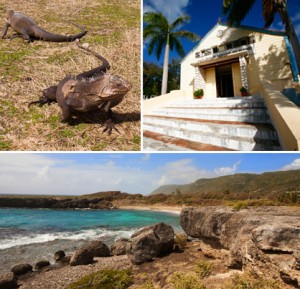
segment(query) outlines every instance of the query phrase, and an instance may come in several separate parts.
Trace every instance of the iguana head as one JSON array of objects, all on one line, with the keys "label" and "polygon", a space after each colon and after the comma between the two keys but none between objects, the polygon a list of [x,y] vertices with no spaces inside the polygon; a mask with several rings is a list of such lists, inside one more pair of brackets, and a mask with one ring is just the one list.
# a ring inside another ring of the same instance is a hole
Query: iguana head
[{"label": "iguana head", "polygon": [[15,13],[13,9],[10,8],[6,10],[6,19],[9,20],[13,15]]},{"label": "iguana head", "polygon": [[108,99],[106,100],[112,99],[118,96],[119,95],[125,95],[131,88],[131,84],[126,80],[119,76],[106,74],[107,75],[103,75],[93,82],[93,86],[97,87],[98,92],[98,96],[103,99]]},{"label": "iguana head", "polygon": [[64,98],[68,98],[71,96],[79,99],[83,98],[87,99],[92,102],[96,102],[105,100],[113,100],[124,96],[131,88],[131,84],[126,80],[119,76],[115,75],[106,74],[98,77],[94,79],[83,80],[71,79],[67,81],[62,89]]}]

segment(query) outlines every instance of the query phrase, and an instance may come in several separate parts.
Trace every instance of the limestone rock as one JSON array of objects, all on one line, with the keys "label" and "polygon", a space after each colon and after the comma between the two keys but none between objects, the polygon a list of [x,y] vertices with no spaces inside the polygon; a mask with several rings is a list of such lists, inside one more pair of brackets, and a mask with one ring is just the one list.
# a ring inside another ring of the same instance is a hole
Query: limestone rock
[{"label": "limestone rock", "polygon": [[12,271],[14,275],[22,275],[32,271],[32,266],[28,264],[18,264],[14,266],[13,266],[11,270],[11,273]]},{"label": "limestone rock", "polygon": [[79,248],[79,249],[75,251],[75,252],[71,258],[70,263],[71,266],[84,265],[85,265],[93,263],[93,254],[89,249],[83,248]]},{"label": "limestone rock", "polygon": [[132,235],[130,244],[128,247],[128,253],[130,257],[133,264],[141,264],[145,262],[150,261],[155,257],[160,257],[172,252],[174,244],[174,238],[175,236],[173,228],[171,226],[164,223],[159,223],[152,226],[145,227],[139,230]]},{"label": "limestone rock", "polygon": [[37,262],[34,267],[36,270],[39,270],[45,267],[50,266],[50,262],[46,260],[42,260],[38,262]]},{"label": "limestone rock", "polygon": [[129,241],[130,240],[126,238],[123,238],[116,240],[112,246],[111,247],[111,251],[112,255],[125,255],[127,250],[126,249]]},{"label": "limestone rock", "polygon": [[296,270],[300,270],[300,250],[295,250],[293,255],[294,257],[294,261],[293,268]]},{"label": "limestone rock", "polygon": [[253,230],[252,235],[252,240],[256,243],[257,247],[263,250],[278,251],[292,253],[299,248],[300,232],[300,228],[290,226],[286,224],[277,225],[271,224],[265,224]]},{"label": "limestone rock", "polygon": [[111,254],[110,250],[107,245],[100,241],[94,241],[90,243],[85,247],[85,248],[91,251],[92,255],[95,257],[107,257],[111,256]]},{"label": "limestone rock", "polygon": [[[299,269],[300,258],[298,253],[300,236],[300,218],[299,214],[281,208],[273,207],[267,207],[251,208],[236,212],[228,207],[203,207],[199,208],[187,208],[182,210],[180,218],[181,226],[188,236],[200,239],[214,248],[225,249],[229,252],[226,264],[228,267],[238,269],[255,269],[267,272],[272,270],[276,276],[288,283],[296,284],[300,278]],[[290,272],[294,269],[295,273],[289,277],[279,272]]]},{"label": "limestone rock", "polygon": [[58,251],[54,253],[54,257],[53,257],[56,262],[60,261],[64,256],[65,258],[65,252],[61,250]]},{"label": "limestone rock", "polygon": [[17,283],[17,281],[15,275],[12,273],[5,273],[7,274],[0,275],[0,289],[14,289],[18,288]]},{"label": "limestone rock", "polygon": [[70,263],[71,257],[72,256],[65,256],[58,261],[57,262],[62,265],[68,265]]}]

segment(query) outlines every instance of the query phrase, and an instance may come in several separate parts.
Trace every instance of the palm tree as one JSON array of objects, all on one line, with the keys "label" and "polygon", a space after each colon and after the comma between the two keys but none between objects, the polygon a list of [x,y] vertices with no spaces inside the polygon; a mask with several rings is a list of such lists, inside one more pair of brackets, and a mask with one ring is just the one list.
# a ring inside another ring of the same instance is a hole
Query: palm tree
[{"label": "palm tree", "polygon": [[[262,0],[263,10],[263,15],[265,23],[265,28],[268,28],[273,23],[276,12],[280,15],[282,21],[285,26],[285,30],[293,49],[296,62],[298,69],[298,73],[300,73],[300,47],[299,42],[292,23],[287,10],[287,0]],[[233,24],[239,25],[245,17],[255,2],[255,0],[247,0],[249,1],[241,0],[223,0],[223,13],[228,15],[228,21],[230,25]]]},{"label": "palm tree", "polygon": [[148,53],[152,54],[154,51],[158,61],[165,46],[165,51],[163,69],[163,76],[161,94],[165,94],[167,91],[168,74],[169,52],[175,48],[176,52],[182,57],[184,57],[185,53],[182,45],[179,38],[185,38],[192,41],[196,41],[200,38],[195,34],[185,30],[179,30],[179,27],[187,23],[190,19],[190,17],[186,15],[178,17],[172,24],[167,19],[162,13],[156,12],[148,12],[144,14],[143,20],[146,25],[143,32],[145,40],[149,40],[148,49]]}]

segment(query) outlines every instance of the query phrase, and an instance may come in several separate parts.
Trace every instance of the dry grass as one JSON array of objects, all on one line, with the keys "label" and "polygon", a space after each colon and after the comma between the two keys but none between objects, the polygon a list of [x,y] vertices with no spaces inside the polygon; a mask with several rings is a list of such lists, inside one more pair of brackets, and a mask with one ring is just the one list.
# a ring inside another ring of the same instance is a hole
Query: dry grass
[{"label": "dry grass", "polygon": [[[108,59],[111,66],[110,73],[119,75],[132,82],[132,89],[126,96],[123,102],[114,108],[114,120],[120,133],[114,132],[110,136],[102,132],[106,118],[98,112],[78,115],[73,125],[60,122],[61,111],[57,104],[42,107],[34,106],[28,107],[28,103],[37,99],[41,94],[41,90],[51,85],[55,85],[68,74],[76,75],[102,64],[94,56],[86,54],[78,48],[75,43],[51,43],[39,41],[29,44],[18,38],[11,41],[7,39],[0,40],[0,150],[25,150],[36,151],[66,150],[121,151],[140,150],[140,0],[116,0],[106,1],[68,0],[64,1],[54,0],[31,0],[27,1],[19,0],[0,0],[0,22],[4,24],[5,10],[10,7],[27,15],[34,19],[38,25],[51,32],[62,34],[77,34],[79,29],[66,22],[67,20],[87,27],[88,33],[80,42],[89,43],[91,48]],[[12,34],[13,30],[9,29],[8,34]]]}]

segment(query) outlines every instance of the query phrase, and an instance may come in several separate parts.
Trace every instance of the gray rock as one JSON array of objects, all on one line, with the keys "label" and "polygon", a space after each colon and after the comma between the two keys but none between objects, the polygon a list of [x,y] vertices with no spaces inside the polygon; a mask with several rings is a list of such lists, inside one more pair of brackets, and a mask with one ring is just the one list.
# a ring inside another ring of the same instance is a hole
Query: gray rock
[{"label": "gray rock", "polygon": [[171,226],[164,223],[159,223],[152,226],[145,227],[139,230],[133,234],[131,238],[131,243],[127,247],[128,251],[127,252],[133,264],[141,264],[145,262],[150,261],[156,257],[160,257],[172,252],[174,244],[174,238],[175,236],[173,228]]},{"label": "gray rock", "polygon": [[294,258],[294,260],[293,269],[298,270],[300,270],[300,250],[295,250],[293,254]]},{"label": "gray rock", "polygon": [[71,266],[84,265],[85,265],[93,263],[93,254],[89,249],[83,248],[79,248],[79,249],[75,251],[75,252],[71,258],[70,263]]},{"label": "gray rock", "polygon": [[70,263],[71,257],[72,256],[66,256],[64,257],[58,261],[59,264],[64,265],[68,265]]},{"label": "gray rock", "polygon": [[64,256],[65,258],[65,252],[61,250],[58,251],[54,253],[54,257],[53,257],[56,262],[60,261]]},{"label": "gray rock", "polygon": [[116,240],[112,246],[111,247],[111,251],[112,255],[126,255],[127,249],[126,250],[129,241],[130,240],[126,238],[123,238]]},{"label": "gray rock", "polygon": [[42,260],[38,262],[37,262],[34,267],[36,270],[39,270],[45,267],[50,266],[50,262],[46,260]]},{"label": "gray rock", "polygon": [[181,226],[188,236],[198,238],[216,248],[221,248],[229,251],[228,258],[226,264],[228,267],[241,269],[247,266],[254,268],[265,267],[266,263],[273,268],[277,268],[277,275],[282,270],[291,270],[297,267],[298,257],[291,255],[299,248],[300,232],[300,218],[299,214],[284,209],[279,207],[267,207],[251,208],[236,212],[228,207],[203,207],[201,208],[187,208],[182,210],[180,218]]},{"label": "gray rock", "polygon": [[0,275],[0,289],[14,289],[18,288],[17,281],[15,275],[12,273],[5,273],[7,274]]},{"label": "gray rock", "polygon": [[11,273],[12,271],[14,275],[23,275],[29,272],[32,272],[32,266],[28,264],[16,264],[18,265],[13,266],[11,270]]},{"label": "gray rock", "polygon": [[111,254],[110,250],[107,245],[100,241],[92,241],[92,242],[88,244],[85,248],[91,251],[94,257],[107,257],[111,256]]},{"label": "gray rock", "polygon": [[284,224],[266,224],[261,226],[260,226],[252,231],[252,239],[259,249],[264,250],[285,252],[292,253],[299,248],[300,232],[300,228],[295,227]]}]

